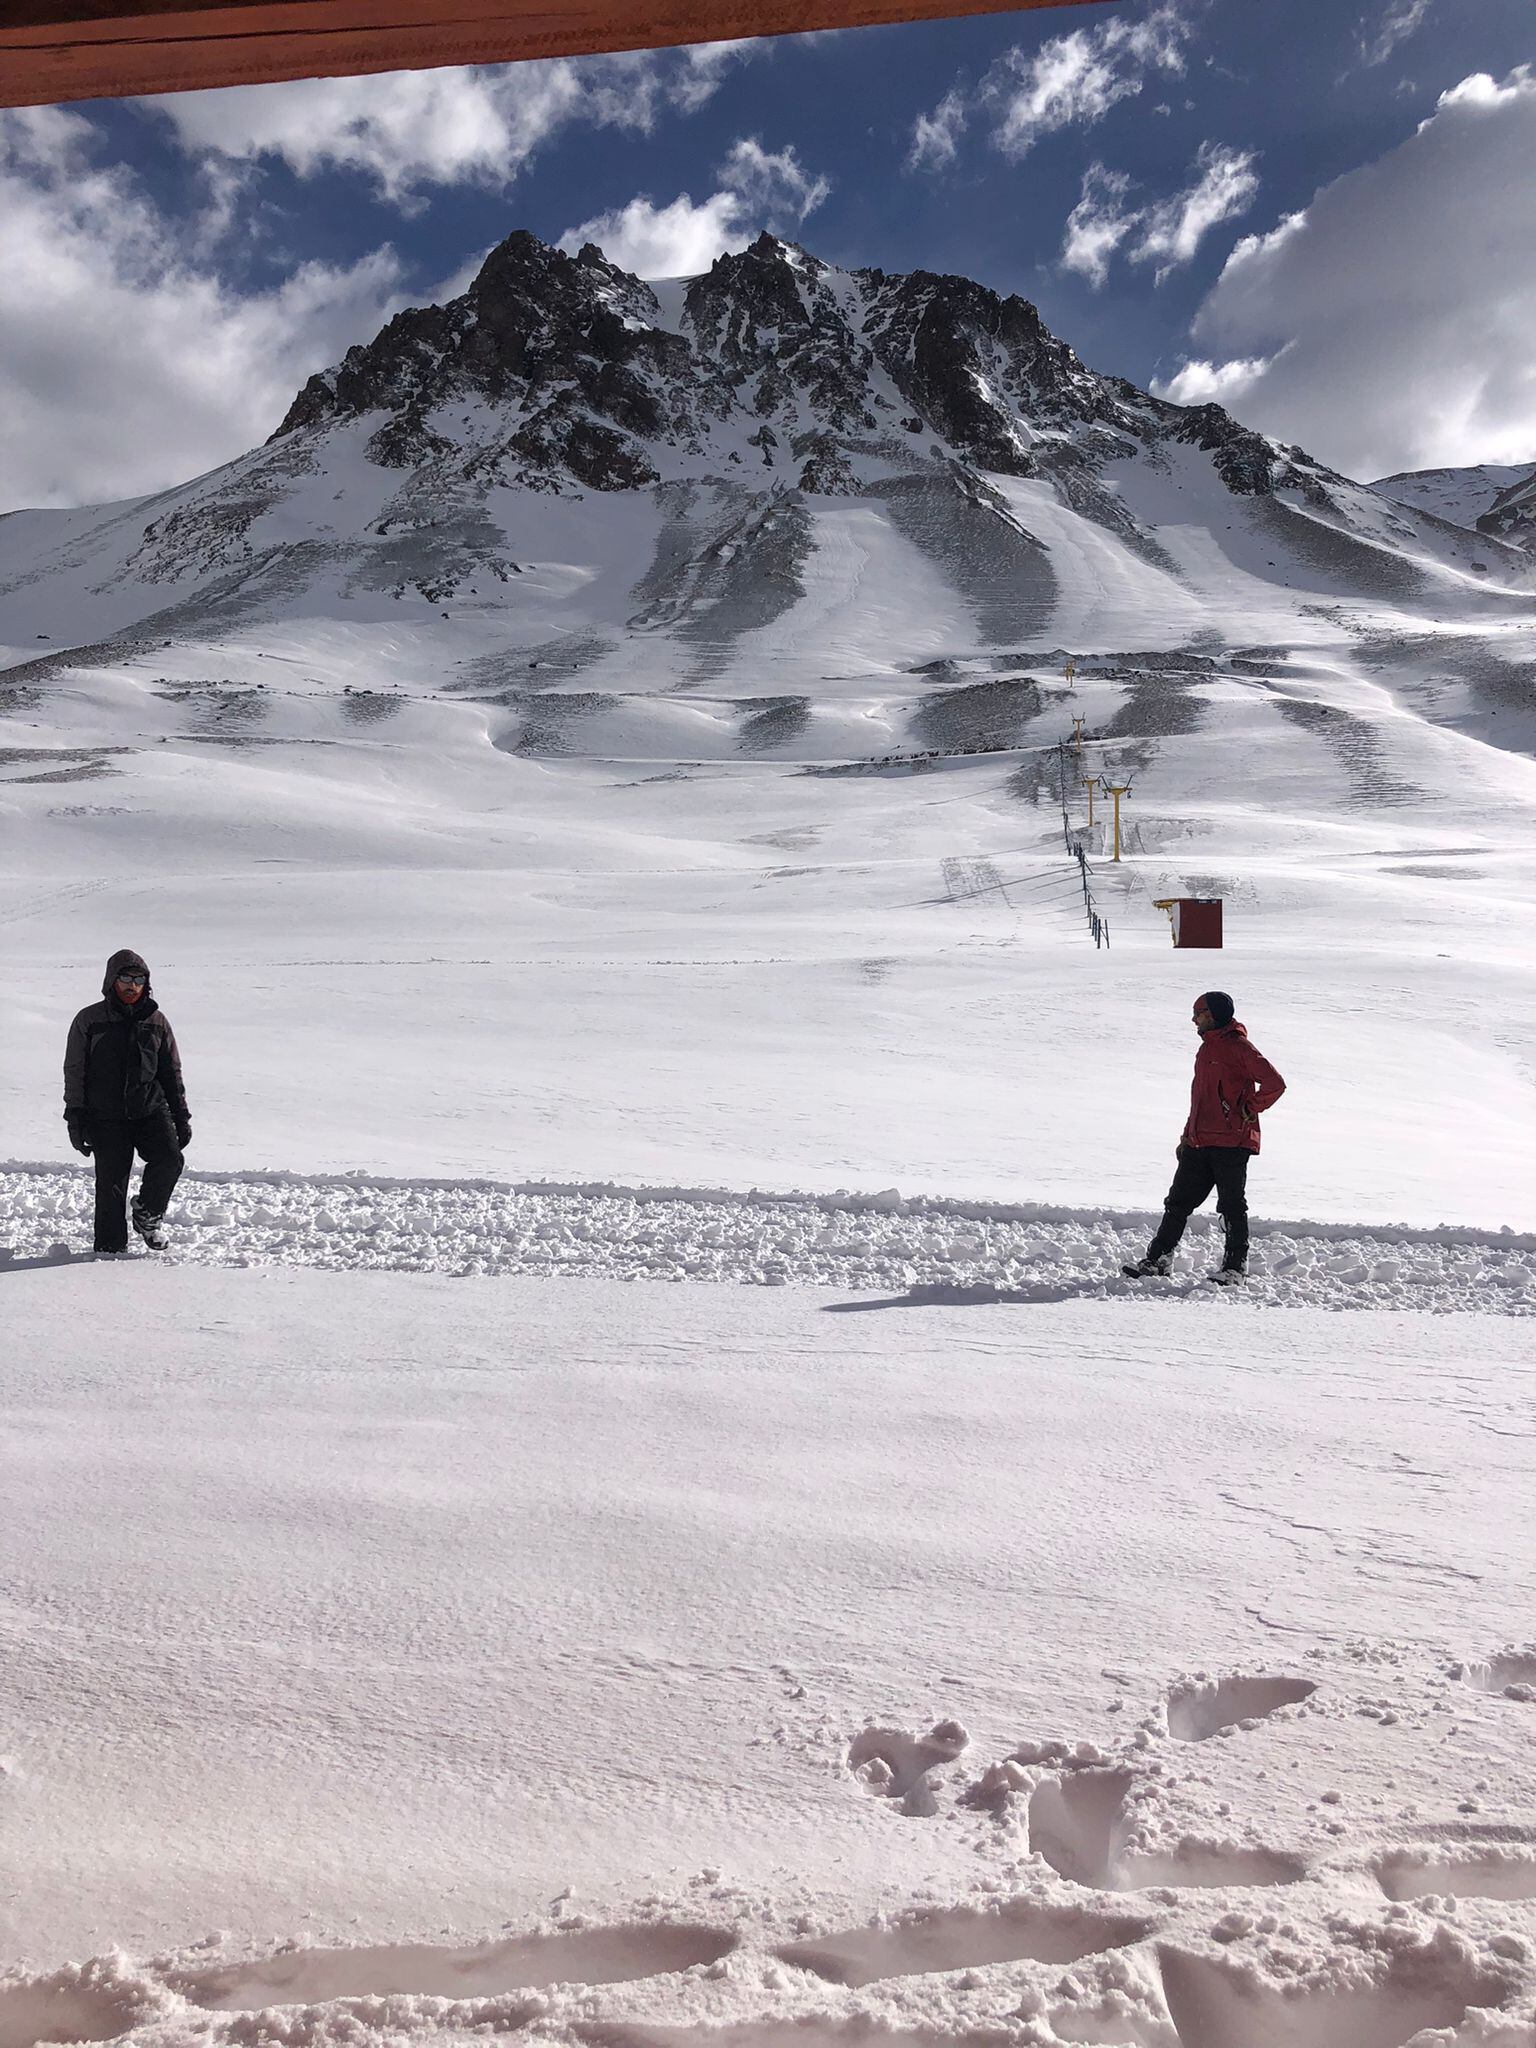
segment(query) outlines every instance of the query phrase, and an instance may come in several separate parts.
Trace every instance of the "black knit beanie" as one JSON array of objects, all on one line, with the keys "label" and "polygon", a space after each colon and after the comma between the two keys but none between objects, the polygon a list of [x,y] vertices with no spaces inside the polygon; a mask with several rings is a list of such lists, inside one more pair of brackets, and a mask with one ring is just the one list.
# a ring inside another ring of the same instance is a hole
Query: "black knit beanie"
[{"label": "black knit beanie", "polygon": [[1235,1012],[1235,1005],[1230,995],[1219,991],[1208,991],[1199,1000],[1208,1009],[1214,1025],[1218,1028],[1224,1027],[1232,1022]]}]

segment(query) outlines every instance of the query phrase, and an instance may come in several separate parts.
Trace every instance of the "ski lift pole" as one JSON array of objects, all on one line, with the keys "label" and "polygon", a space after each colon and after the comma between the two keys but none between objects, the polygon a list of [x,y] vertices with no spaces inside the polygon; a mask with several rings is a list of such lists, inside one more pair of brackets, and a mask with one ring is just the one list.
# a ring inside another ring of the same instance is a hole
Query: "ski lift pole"
[{"label": "ski lift pole", "polygon": [[1106,784],[1106,792],[1113,798],[1113,861],[1117,863],[1121,861],[1121,832],[1120,811],[1121,799],[1129,793],[1132,785],[1128,783],[1124,785]]},{"label": "ski lift pole", "polygon": [[1058,740],[1058,771],[1060,803],[1062,812],[1064,844],[1068,851],[1072,850],[1074,844],[1069,810],[1065,744],[1062,740]]},{"label": "ski lift pole", "polygon": [[1085,720],[1084,715],[1073,715],[1073,740],[1077,755],[1080,763],[1081,758],[1083,734],[1082,730]]},{"label": "ski lift pole", "polygon": [[1087,824],[1091,831],[1095,823],[1094,806],[1094,797],[1099,785],[1099,779],[1095,776],[1079,776],[1080,784],[1087,790],[1088,812]]}]

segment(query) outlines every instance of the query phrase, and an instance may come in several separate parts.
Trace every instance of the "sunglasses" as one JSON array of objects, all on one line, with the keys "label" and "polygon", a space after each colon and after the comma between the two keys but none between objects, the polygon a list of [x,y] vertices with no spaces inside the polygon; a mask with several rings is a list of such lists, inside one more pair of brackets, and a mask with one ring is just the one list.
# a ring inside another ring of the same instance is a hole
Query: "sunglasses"
[{"label": "sunglasses", "polygon": [[115,976],[118,985],[142,988],[146,986],[148,978],[145,974],[126,973]]}]

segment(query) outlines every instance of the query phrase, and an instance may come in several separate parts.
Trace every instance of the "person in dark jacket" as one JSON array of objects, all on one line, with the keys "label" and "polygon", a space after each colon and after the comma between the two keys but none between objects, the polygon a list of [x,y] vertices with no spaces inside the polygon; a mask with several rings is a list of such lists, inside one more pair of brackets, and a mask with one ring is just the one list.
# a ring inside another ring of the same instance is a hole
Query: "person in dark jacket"
[{"label": "person in dark jacket", "polygon": [[1129,1277],[1166,1275],[1191,1213],[1215,1190],[1225,1233],[1225,1252],[1220,1270],[1208,1277],[1219,1284],[1234,1284],[1245,1275],[1249,1241],[1246,1179],[1249,1162],[1260,1150],[1260,1115],[1278,1101],[1286,1085],[1279,1073],[1249,1041],[1244,1025],[1235,1021],[1233,1000],[1224,992],[1210,991],[1197,998],[1192,1017],[1201,1039],[1196,1057],[1189,1115],[1176,1148],[1177,1169],[1165,1200],[1163,1218],[1144,1257],[1122,1268]]},{"label": "person in dark jacket", "polygon": [[151,992],[149,967],[138,953],[122,949],[108,960],[101,1001],[79,1012],[69,1029],[64,1066],[64,1116],[74,1150],[95,1159],[94,1248],[101,1254],[126,1250],[128,1190],[136,1151],[146,1162],[140,1188],[132,1207],[133,1228],[152,1250],[165,1248],[164,1213],[182,1170],[191,1128],[177,1045],[170,1023]]}]

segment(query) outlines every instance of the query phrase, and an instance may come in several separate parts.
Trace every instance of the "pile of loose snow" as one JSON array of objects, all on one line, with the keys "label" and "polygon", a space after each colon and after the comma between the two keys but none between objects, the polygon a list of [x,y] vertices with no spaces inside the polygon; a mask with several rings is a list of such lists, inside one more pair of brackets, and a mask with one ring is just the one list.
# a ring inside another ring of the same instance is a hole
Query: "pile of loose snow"
[{"label": "pile of loose snow", "polygon": [[[902,1197],[898,1191],[827,1196],[694,1190],[288,1177],[187,1175],[171,1210],[172,1259],[204,1265],[283,1264],[311,1269],[815,1285],[856,1290],[901,1289],[988,1299],[1044,1300],[1175,1291],[1200,1302],[1220,1298],[1197,1283],[1221,1260],[1220,1229],[1210,1214],[1193,1221],[1172,1282],[1128,1282],[1119,1267],[1145,1249],[1154,1219],[1148,1214]],[[1314,1222],[1258,1222],[1244,1298],[1267,1305],[1536,1314],[1536,1237],[1455,1228],[1358,1230]],[[88,1171],[15,1166],[0,1171],[0,1260],[65,1258],[90,1245],[91,1187]]]}]

